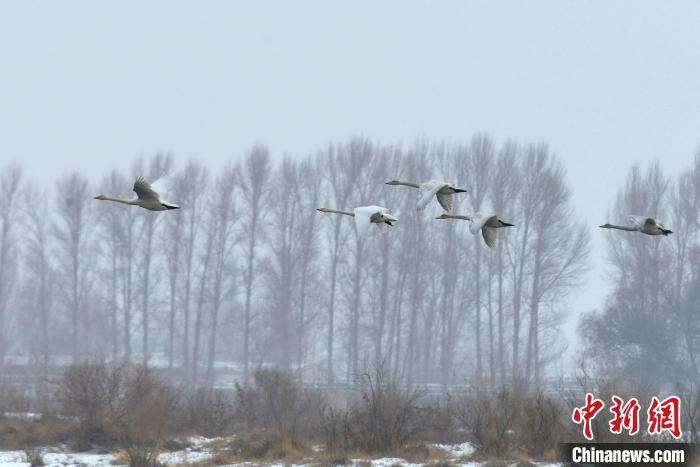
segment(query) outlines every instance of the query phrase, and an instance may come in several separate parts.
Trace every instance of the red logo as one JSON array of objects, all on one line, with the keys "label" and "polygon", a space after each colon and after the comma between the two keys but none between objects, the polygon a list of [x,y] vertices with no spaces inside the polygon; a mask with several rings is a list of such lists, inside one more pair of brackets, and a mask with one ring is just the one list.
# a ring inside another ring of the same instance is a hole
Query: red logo
[{"label": "red logo", "polygon": [[[668,432],[676,439],[680,439],[682,435],[680,424],[680,411],[681,399],[676,396],[671,396],[661,401],[655,395],[651,400],[647,412],[647,430],[649,434],[656,435]],[[620,397],[613,395],[610,410],[613,416],[609,423],[610,432],[614,434],[620,434],[625,430],[632,436],[636,435],[640,428],[639,415],[641,408],[639,401],[635,398],[631,398],[626,402]],[[591,393],[586,393],[585,406],[573,408],[572,421],[577,424],[583,424],[583,436],[589,440],[593,440],[592,421],[605,406],[603,401],[594,397]]]},{"label": "red logo", "polygon": [[660,402],[658,398],[654,396],[647,412],[648,418],[648,434],[659,434],[665,431],[669,432],[675,439],[681,438],[680,419],[680,399],[676,396],[671,396]]},{"label": "red logo", "polygon": [[629,435],[634,435],[638,433],[639,429],[639,418],[640,404],[636,398],[632,398],[623,406],[623,400],[617,396],[612,396],[613,405],[610,409],[614,417],[609,423],[611,433],[620,434],[623,428],[628,431]]},{"label": "red logo", "polygon": [[604,403],[600,400],[595,398],[591,393],[586,393],[586,403],[582,408],[576,407],[572,414],[572,419],[575,423],[580,424],[583,422],[583,434],[588,440],[592,440],[593,436],[591,426],[591,420],[604,408]]}]

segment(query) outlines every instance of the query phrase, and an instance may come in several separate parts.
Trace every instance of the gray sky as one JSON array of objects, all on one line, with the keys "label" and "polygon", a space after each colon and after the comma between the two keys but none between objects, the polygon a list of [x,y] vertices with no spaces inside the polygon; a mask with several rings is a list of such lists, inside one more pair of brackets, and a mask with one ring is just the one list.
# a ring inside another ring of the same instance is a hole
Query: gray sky
[{"label": "gray sky", "polygon": [[[197,156],[216,164],[237,156],[259,140],[268,144],[274,153],[306,154],[328,142],[359,134],[389,142],[421,136],[459,140],[485,130],[501,141],[508,136],[523,141],[547,140],[564,162],[580,215],[594,227],[602,221],[631,164],[659,159],[673,173],[688,164],[700,141],[700,2],[586,1],[495,2],[491,1],[408,2],[250,1],[75,1],[45,2],[0,0],[0,159],[22,161],[31,178],[47,184],[69,167],[97,176],[118,165],[126,169],[135,155],[170,149],[181,158]],[[594,229],[594,271],[574,303],[577,311],[598,307],[604,295],[605,234]]]}]

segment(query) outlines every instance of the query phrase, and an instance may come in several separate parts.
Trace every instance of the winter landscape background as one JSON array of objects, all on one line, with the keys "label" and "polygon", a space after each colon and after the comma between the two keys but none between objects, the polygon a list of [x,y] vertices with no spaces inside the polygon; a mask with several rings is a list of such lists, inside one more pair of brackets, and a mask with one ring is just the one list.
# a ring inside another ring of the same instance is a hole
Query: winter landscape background
[{"label": "winter landscape background", "polygon": [[[700,91],[695,82],[700,70],[697,2],[623,2],[609,3],[371,2],[132,2],[113,4],[74,1],[57,3],[7,2],[0,7],[0,445],[0,463],[173,463],[286,463],[395,461],[416,463],[555,462],[557,442],[582,439],[569,414],[586,391],[640,398],[676,394],[683,398],[684,439],[695,440],[697,419],[698,249]],[[492,211],[516,227],[500,230],[494,250],[468,231],[468,222],[434,220],[442,212],[436,203],[417,213],[414,189],[384,185],[394,178],[417,182],[440,178],[469,190],[455,196],[455,212]],[[183,209],[161,213],[94,200],[98,193],[129,198],[137,176],[168,179],[167,199]],[[384,205],[401,220],[386,233],[357,238],[350,218],[321,214],[316,207],[347,209],[366,204]],[[600,223],[625,223],[627,213],[653,216],[675,232],[663,238],[599,229]],[[596,439],[639,441],[610,435],[605,420],[596,419]]]}]

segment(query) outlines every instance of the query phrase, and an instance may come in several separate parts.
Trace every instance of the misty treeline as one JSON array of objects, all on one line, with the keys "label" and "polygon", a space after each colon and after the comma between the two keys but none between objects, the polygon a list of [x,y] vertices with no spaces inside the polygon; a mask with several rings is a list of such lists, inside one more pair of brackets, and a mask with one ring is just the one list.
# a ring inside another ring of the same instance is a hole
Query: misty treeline
[{"label": "misty treeline", "polygon": [[700,152],[698,152],[689,167],[675,176],[666,175],[658,161],[645,169],[638,166],[632,168],[614,203],[609,217],[611,223],[624,223],[629,213],[653,216],[675,232],[667,237],[650,237],[643,235],[614,235],[619,232],[606,232],[609,263],[609,276],[613,289],[600,311],[590,313],[581,321],[581,332],[585,346],[582,351],[600,375],[624,375],[642,381],[651,381],[685,389],[692,393],[698,391],[700,355],[700,238],[698,231],[700,217]]},{"label": "misty treeline", "polygon": [[[581,282],[589,253],[590,229],[577,219],[563,166],[545,143],[500,142],[483,133],[457,145],[420,139],[407,146],[379,144],[360,137],[331,144],[306,157],[273,157],[261,144],[224,167],[210,167],[195,159],[179,163],[168,153],[134,160],[129,169],[105,169],[104,176],[92,180],[78,172],[58,174],[55,186],[42,187],[27,178],[18,164],[2,168],[0,185],[0,356],[25,355],[46,366],[59,356],[75,361],[98,358],[131,361],[180,369],[185,381],[204,385],[213,382],[218,361],[238,365],[246,376],[264,364],[306,373],[306,379],[353,381],[368,368],[383,367],[391,379],[405,383],[460,383],[474,377],[493,387],[512,378],[538,382],[566,346],[558,334],[560,322],[569,312],[566,295]],[[630,254],[619,274],[621,282],[637,276],[644,292],[622,297],[648,309],[649,321],[633,320],[661,340],[657,322],[686,333],[694,329],[677,316],[693,299],[692,243],[694,236],[683,237],[681,223],[690,222],[677,208],[672,224],[680,233],[650,251],[648,237],[619,235],[620,246],[648,255],[648,262]],[[441,211],[436,202],[419,213],[415,211],[416,189],[384,185],[390,178],[420,182],[432,178],[456,182],[469,192],[453,196],[457,212],[491,211],[517,227],[500,230],[496,248],[490,249],[468,231],[468,222],[434,220]],[[91,199],[99,193],[128,198],[137,175],[152,181],[166,174],[170,188],[165,198],[182,206],[179,211],[157,212]],[[385,235],[373,228],[364,239],[357,238],[351,218],[317,212],[317,207],[348,209],[369,203],[388,207],[401,221]],[[647,189],[640,180],[637,190],[670,203],[673,191],[670,184]],[[651,339],[658,347],[659,371],[670,371],[660,356],[685,344]],[[651,281],[655,281],[657,302],[675,304],[664,314],[652,301]],[[668,273],[679,260],[685,261],[682,275]],[[654,213],[653,204],[642,204],[636,211]],[[626,322],[621,322],[620,332],[630,331]],[[669,288],[682,281],[682,289]]]}]

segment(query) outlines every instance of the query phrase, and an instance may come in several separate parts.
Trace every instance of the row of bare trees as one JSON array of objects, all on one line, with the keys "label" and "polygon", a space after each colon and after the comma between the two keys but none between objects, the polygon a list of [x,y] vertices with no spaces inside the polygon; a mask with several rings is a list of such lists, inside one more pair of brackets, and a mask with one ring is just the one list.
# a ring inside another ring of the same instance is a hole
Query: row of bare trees
[{"label": "row of bare trees", "polygon": [[[545,143],[499,142],[481,133],[460,145],[420,139],[407,147],[379,144],[360,137],[330,145],[305,158],[273,158],[262,145],[222,168],[209,167],[196,159],[179,166],[173,156],[162,154],[134,161],[129,172],[114,170],[94,181],[76,172],[61,176],[52,190],[41,191],[14,166],[4,168],[0,182],[0,355],[30,355],[47,364],[55,357],[66,356],[75,361],[90,357],[125,359],[182,369],[187,380],[199,383],[213,382],[217,361],[238,364],[245,375],[264,363],[304,372],[308,378],[351,382],[369,366],[383,366],[396,381],[452,383],[474,376],[493,385],[515,377],[537,382],[565,344],[556,337],[559,323],[568,312],[566,293],[578,284],[588,261],[588,229],[576,220],[563,167]],[[455,197],[457,212],[492,211],[517,226],[499,234],[497,247],[491,250],[467,231],[467,222],[434,221],[439,205],[417,213],[414,190],[385,186],[384,181],[395,178],[418,181],[436,178],[457,182],[469,191]],[[152,180],[168,173],[169,199],[182,205],[181,210],[157,213],[91,199],[98,191],[127,198],[136,175]],[[368,204],[385,205],[402,220],[385,235],[374,232],[359,240],[349,218],[319,214],[314,208],[324,206],[345,209]]]}]

